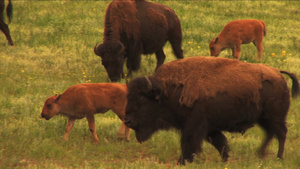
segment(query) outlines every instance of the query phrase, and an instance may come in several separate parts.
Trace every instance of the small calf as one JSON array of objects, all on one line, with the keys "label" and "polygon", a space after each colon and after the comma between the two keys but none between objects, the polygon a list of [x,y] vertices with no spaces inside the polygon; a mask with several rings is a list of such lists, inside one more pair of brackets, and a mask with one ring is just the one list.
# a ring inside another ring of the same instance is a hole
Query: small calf
[{"label": "small calf", "polygon": [[214,38],[209,44],[209,45],[211,56],[217,56],[221,53],[220,52],[227,48],[231,48],[234,58],[239,59],[240,55],[241,48],[241,44],[247,44],[252,42],[256,47],[258,52],[257,57],[257,59],[261,59],[263,47],[262,44],[263,38],[266,34],[266,25],[263,21],[250,19],[246,19],[248,20],[238,20],[230,22],[224,27],[222,31],[217,38]]},{"label": "small calf", "polygon": [[[127,101],[126,97],[127,93],[127,88],[125,84],[111,83],[87,83],[85,84],[78,84],[70,87],[62,94],[49,97],[45,102],[41,115],[41,117],[47,120],[58,114],[64,115],[68,117],[68,121],[65,132],[64,136],[64,140],[67,140],[70,132],[73,127],[74,123],[76,119],[81,119],[85,117],[88,121],[89,128],[93,136],[94,143],[98,143],[99,139],[96,133],[95,125],[94,114],[99,113],[104,113],[111,109],[123,121],[125,117],[125,109]],[[129,128],[122,124],[117,135],[122,138],[124,137],[124,130],[125,132],[125,140],[128,141],[130,136]]]}]

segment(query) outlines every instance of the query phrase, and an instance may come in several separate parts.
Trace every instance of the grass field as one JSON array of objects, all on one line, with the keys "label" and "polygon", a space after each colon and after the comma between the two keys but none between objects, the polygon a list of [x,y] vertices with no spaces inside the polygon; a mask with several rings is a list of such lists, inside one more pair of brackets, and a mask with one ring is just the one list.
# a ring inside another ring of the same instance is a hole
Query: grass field
[{"label": "grass field", "polygon": [[[14,16],[9,26],[15,46],[8,46],[4,34],[0,33],[0,168],[147,168],[217,168],[221,169],[242,168],[300,168],[300,104],[299,99],[293,99],[287,121],[288,131],[285,149],[284,160],[276,159],[278,143],[275,138],[269,148],[269,153],[263,161],[256,154],[264,135],[260,128],[255,127],[247,131],[244,135],[225,133],[231,148],[229,161],[225,163],[221,162],[221,158],[218,153],[211,145],[204,143],[202,153],[196,155],[194,163],[183,166],[177,166],[176,161],[180,155],[179,134],[174,131],[162,131],[157,133],[147,142],[140,144],[136,141],[134,132],[132,130],[130,143],[117,139],[117,130],[121,124],[119,119],[110,111],[103,115],[96,115],[96,122],[97,132],[100,140],[98,145],[94,145],[85,119],[77,121],[67,142],[62,140],[67,120],[59,115],[48,121],[39,118],[43,104],[46,98],[56,93],[61,93],[72,85],[80,83],[101,82],[108,82],[106,71],[100,62],[100,58],[93,53],[93,47],[98,43],[102,43],[105,9],[110,1],[27,1],[19,0],[13,1],[14,9]],[[183,33],[183,47],[185,57],[209,55],[208,42],[219,34],[225,24],[232,20],[245,19],[257,19],[265,21],[267,28],[267,36],[263,39],[264,53],[261,62],[268,65],[295,73],[300,76],[300,1],[170,1],[161,1],[154,2],[168,5],[174,9],[181,21]],[[134,73],[134,77],[153,74],[156,63],[155,55],[143,56],[141,69]],[[256,62],[256,49],[253,44],[242,45],[241,60],[248,62]],[[168,42],[164,49],[167,56],[166,62],[176,59]],[[231,50],[222,51],[221,57],[230,57]],[[287,78],[290,86],[291,81]]]}]

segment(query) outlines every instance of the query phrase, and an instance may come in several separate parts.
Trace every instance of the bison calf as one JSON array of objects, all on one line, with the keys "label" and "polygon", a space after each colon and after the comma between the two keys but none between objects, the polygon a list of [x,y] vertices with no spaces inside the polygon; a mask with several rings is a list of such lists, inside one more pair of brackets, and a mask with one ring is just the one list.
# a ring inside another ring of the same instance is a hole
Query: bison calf
[{"label": "bison calf", "polygon": [[[95,125],[94,114],[99,113],[104,113],[111,109],[115,113],[116,113],[122,121],[125,117],[125,113],[127,88],[125,84],[109,83],[88,83],[86,84],[79,84],[72,86],[66,90],[63,94],[49,97],[45,102],[41,115],[41,117],[47,120],[58,114],[64,115],[68,117],[68,122],[64,136],[64,139],[67,140],[70,132],[73,127],[74,123],[76,119],[81,119],[85,117],[88,121],[89,128],[93,136],[94,142],[98,143],[98,137],[96,133]],[[120,137],[124,137],[124,129],[125,131],[125,137],[126,141],[129,141],[129,128],[122,123],[122,125],[119,130],[118,135]]]},{"label": "bison calf", "polygon": [[222,133],[223,131],[244,133],[248,128],[252,127],[256,124],[260,125],[265,131],[267,136],[261,147],[260,152],[261,156],[265,155],[265,151],[272,138],[276,137],[279,142],[278,157],[282,159],[287,131],[286,123],[286,119],[290,104],[290,92],[285,79],[281,73],[289,75],[292,79],[292,96],[296,97],[299,93],[299,84],[296,76],[288,72],[283,71],[261,64],[252,64],[225,58],[203,57],[192,57],[167,63],[161,66],[157,71],[154,76],[136,78],[129,82],[128,89],[125,124],[129,127],[135,130],[137,141],[143,142],[149,139],[158,130],[174,128],[181,132],[181,146],[182,154],[178,162],[184,165],[185,161],[193,162],[193,154],[201,151],[201,144],[205,139],[218,150],[222,157],[223,161],[227,161],[229,148],[227,142],[226,136]]},{"label": "bison calf", "polygon": [[214,38],[209,44],[209,45],[211,56],[217,56],[219,55],[221,51],[225,50],[227,48],[231,48],[234,58],[239,59],[240,55],[241,48],[241,44],[247,44],[252,42],[256,47],[258,52],[258,54],[257,59],[261,59],[263,47],[262,44],[263,38],[266,34],[266,26],[264,22],[259,20],[238,20],[230,22],[229,22],[223,29],[222,31],[217,38]]}]

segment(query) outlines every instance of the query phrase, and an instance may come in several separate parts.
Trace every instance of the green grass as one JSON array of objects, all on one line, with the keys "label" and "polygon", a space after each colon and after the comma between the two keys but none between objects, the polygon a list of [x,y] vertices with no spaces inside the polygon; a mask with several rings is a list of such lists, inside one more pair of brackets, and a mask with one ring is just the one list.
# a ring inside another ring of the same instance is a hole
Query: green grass
[{"label": "green grass", "polygon": [[[151,168],[215,168],[220,169],[229,168],[299,168],[300,126],[300,104],[298,99],[293,100],[288,117],[288,133],[285,149],[284,160],[276,159],[278,142],[274,139],[270,146],[268,156],[263,160],[257,157],[256,153],[265,134],[257,127],[251,129],[243,135],[226,133],[231,149],[229,162],[223,163],[218,153],[211,145],[204,143],[202,153],[196,155],[195,162],[184,167],[175,165],[180,153],[179,134],[174,131],[162,131],[157,133],[147,142],[140,144],[136,141],[134,132],[131,132],[131,139],[128,143],[117,139],[117,131],[121,121],[111,112],[96,116],[97,132],[100,140],[98,145],[94,145],[85,119],[76,121],[68,142],[62,140],[67,120],[63,117],[58,116],[48,121],[39,118],[42,107],[46,98],[56,93],[61,93],[71,85],[87,82],[107,82],[108,78],[105,70],[100,62],[100,58],[93,53],[93,47],[98,43],[102,43],[105,9],[110,1],[19,1],[13,1],[14,9],[14,18],[9,26],[15,47],[8,46],[4,35],[0,32],[0,168]],[[263,39],[264,53],[262,63],[300,75],[300,22],[298,18],[300,11],[300,2],[294,1],[154,1],[172,7],[180,18],[183,32],[183,45],[185,57],[209,55],[208,42],[219,34],[225,24],[233,20],[242,19],[257,19],[264,20],[267,26],[267,36]],[[149,55],[143,57],[141,69],[133,76],[152,75],[156,62],[155,56]],[[253,44],[242,45],[241,60],[248,62],[256,62],[256,49]],[[176,59],[168,42],[164,49],[167,56],[166,62]],[[229,57],[231,53],[230,49],[222,52],[220,57]]]}]

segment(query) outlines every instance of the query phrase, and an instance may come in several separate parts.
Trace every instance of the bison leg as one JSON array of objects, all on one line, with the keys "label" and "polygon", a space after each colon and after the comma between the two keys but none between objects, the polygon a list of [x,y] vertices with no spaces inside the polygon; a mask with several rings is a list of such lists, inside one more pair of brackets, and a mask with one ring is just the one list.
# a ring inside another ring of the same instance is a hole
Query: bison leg
[{"label": "bison leg", "polygon": [[130,128],[128,127],[123,123],[123,124],[125,127],[125,141],[129,142],[130,136]]},{"label": "bison leg", "polygon": [[238,45],[235,46],[237,47],[232,48],[232,53],[234,58],[239,60],[240,56],[241,49],[240,46],[242,44],[238,44]]},{"label": "bison leg", "polygon": [[259,152],[260,156],[263,157],[265,156],[265,152],[267,147],[274,136],[274,134],[277,136],[279,144],[279,147],[277,156],[278,158],[282,158],[283,156],[285,140],[286,140],[287,128],[284,122],[283,123],[277,122],[269,122],[269,121],[265,119],[266,120],[261,120],[259,121],[259,125],[266,131],[267,135],[267,136],[263,144],[262,144],[261,148]]},{"label": "bison leg", "polygon": [[171,40],[170,38],[169,42],[170,41],[173,51],[177,59],[182,59],[183,57],[183,52],[182,47],[181,49],[182,44],[181,40]]},{"label": "bison leg", "polygon": [[69,134],[73,127],[75,122],[75,119],[70,117],[69,116],[68,122],[66,127],[64,136],[64,140],[68,140],[68,138]]},{"label": "bison leg", "polygon": [[225,162],[227,161],[229,156],[228,153],[229,149],[225,135],[223,135],[223,133],[219,131],[216,131],[208,133],[207,137],[207,141],[213,145],[219,152],[221,156],[223,161]]},{"label": "bison leg", "polygon": [[128,76],[131,77],[132,75],[132,71],[136,71],[140,68],[141,60],[142,48],[138,46],[130,46],[132,47],[128,47],[125,54],[125,58],[127,58],[126,63],[127,68],[128,72]]},{"label": "bison leg", "polygon": [[130,131],[129,133],[130,128],[128,128],[123,122],[121,126],[119,129],[118,134],[118,138],[125,138],[125,142],[126,140],[128,143],[130,136]]},{"label": "bison leg", "polygon": [[278,139],[279,145],[279,147],[277,157],[281,159],[283,158],[284,147],[286,138],[287,131],[287,127],[286,127],[285,123],[276,123],[274,126],[275,133]]},{"label": "bison leg", "polygon": [[166,56],[165,55],[162,48],[158,50],[155,54],[156,54],[157,62],[156,68],[155,71],[163,64]]},{"label": "bison leg", "polygon": [[[193,162],[193,158],[195,154],[201,151],[201,148],[202,142],[206,135],[206,131],[203,129],[207,128],[207,124],[206,121],[202,120],[197,120],[200,118],[196,117],[196,118],[191,116],[185,123],[185,127],[182,131],[181,138],[181,146],[182,154],[178,161],[179,164],[185,165],[185,162]],[[194,111],[194,114],[199,114],[199,112],[195,113]]]},{"label": "bison leg", "polygon": [[253,41],[253,44],[256,46],[257,50],[257,60],[260,60],[262,56],[263,52],[262,38],[255,38],[257,39]]},{"label": "bison leg", "polygon": [[9,29],[7,23],[6,25],[2,19],[0,19],[0,27],[1,31],[5,34],[7,41],[8,39],[8,44],[12,46],[14,45],[11,38]]},{"label": "bison leg", "polygon": [[260,120],[258,123],[264,130],[265,131],[267,135],[265,140],[262,145],[259,152],[260,157],[263,158],[265,155],[266,149],[268,146],[270,142],[274,136],[274,130],[270,124],[268,120],[264,119],[265,120]]},{"label": "bison leg", "polygon": [[87,118],[90,132],[92,133],[93,139],[95,143],[98,143],[99,140],[96,132],[95,126],[95,122],[94,115],[89,115],[85,118]]}]

